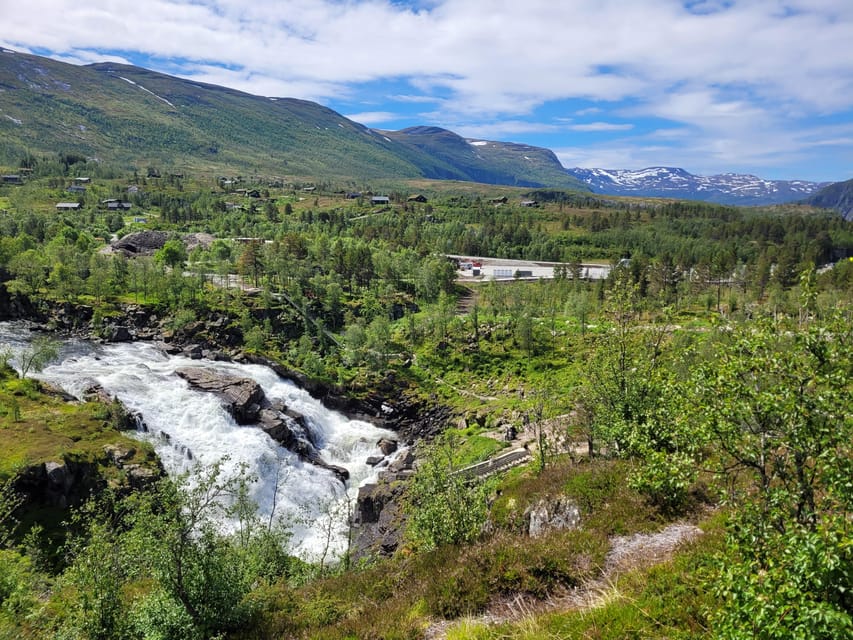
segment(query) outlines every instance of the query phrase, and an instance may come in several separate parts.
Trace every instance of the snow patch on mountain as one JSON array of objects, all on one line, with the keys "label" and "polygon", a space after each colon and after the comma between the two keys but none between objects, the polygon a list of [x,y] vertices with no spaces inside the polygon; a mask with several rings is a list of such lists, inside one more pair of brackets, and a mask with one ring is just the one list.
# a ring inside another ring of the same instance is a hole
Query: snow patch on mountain
[{"label": "snow patch on mountain", "polygon": [[152,91],[132,80],[128,78],[121,76],[117,76],[122,80],[145,91],[160,100],[172,107],[175,108],[177,107],[168,100],[158,95]]}]

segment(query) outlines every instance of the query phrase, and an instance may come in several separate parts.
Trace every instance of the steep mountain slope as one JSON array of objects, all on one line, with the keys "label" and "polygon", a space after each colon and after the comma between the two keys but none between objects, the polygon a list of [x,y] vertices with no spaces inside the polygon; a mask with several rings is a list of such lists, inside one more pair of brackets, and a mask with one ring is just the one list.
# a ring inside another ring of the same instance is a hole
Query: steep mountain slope
[{"label": "steep mountain slope", "polygon": [[137,67],[112,63],[76,66],[41,57],[0,49],[0,161],[12,165],[27,153],[65,152],[135,167],[173,166],[215,171],[253,171],[319,179],[330,177],[359,179],[424,177],[529,186],[588,188],[567,175],[553,153],[545,149],[501,143],[478,143],[474,146],[447,130],[422,127],[400,132],[376,132],[318,104],[297,99],[260,97],[218,86],[192,82]]},{"label": "steep mountain slope", "polygon": [[806,203],[819,207],[833,209],[839,212],[846,219],[853,220],[853,180],[849,180],[844,182],[835,183],[825,187],[811,197],[806,200]]},{"label": "steep mountain slope", "polygon": [[586,186],[567,174],[554,153],[547,149],[520,144],[475,140],[467,140],[452,132],[438,127],[419,126],[396,131],[379,131],[385,136],[410,148],[428,155],[433,161],[431,165],[422,167],[425,177],[441,179],[448,178],[461,172],[467,180],[486,183],[536,187],[552,186],[588,190]]},{"label": "steep mountain slope", "polygon": [[413,153],[320,105],[300,100],[264,98],[217,86],[194,83],[136,67],[114,64],[76,66],[5,50],[0,53],[0,130],[6,153],[64,151],[129,164],[159,163],[203,167],[235,166],[270,170],[293,175],[370,177],[375,176],[419,176],[421,170],[407,158]]},{"label": "steep mountain slope", "polygon": [[679,168],[661,167],[651,167],[640,170],[612,170],[572,168],[567,172],[588,185],[594,192],[609,195],[627,195],[701,200],[723,204],[742,205],[763,205],[784,203],[799,200],[816,192],[827,184],[804,181],[782,181],[766,180],[750,175],[728,173],[712,176],[697,176]]}]

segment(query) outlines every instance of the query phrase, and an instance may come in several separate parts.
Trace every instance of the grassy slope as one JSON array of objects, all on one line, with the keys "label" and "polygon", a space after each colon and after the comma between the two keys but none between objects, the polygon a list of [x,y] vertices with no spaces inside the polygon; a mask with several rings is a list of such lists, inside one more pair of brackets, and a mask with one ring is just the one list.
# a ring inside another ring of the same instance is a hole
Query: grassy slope
[{"label": "grassy slope", "polygon": [[0,55],[0,115],[0,131],[7,145],[32,152],[69,151],[135,166],[158,163],[212,170],[236,167],[300,176],[419,176],[419,170],[399,153],[400,149],[369,130],[319,105],[304,101],[285,99],[277,101],[211,85],[202,85],[126,65],[102,64],[80,67],[38,57],[4,51]]},{"label": "grassy slope", "polygon": [[528,186],[587,188],[567,175],[551,151],[520,145],[491,144],[488,149],[470,146],[456,134],[417,136],[373,131],[315,103],[288,98],[270,99],[212,85],[192,82],[132,66],[108,63],[77,67],[45,58],[3,50],[0,54],[0,158],[9,163],[26,153],[71,152],[129,166],[161,165],[214,173],[238,170],[316,179],[350,177],[355,188],[365,179],[426,177]]},{"label": "grassy slope", "polygon": [[108,409],[99,403],[70,403],[57,396],[42,392],[39,383],[30,379],[19,380],[6,372],[0,384],[0,478],[6,478],[22,467],[50,461],[60,461],[66,457],[80,460],[105,461],[104,445],[118,444],[137,451],[128,462],[144,462],[150,458],[149,448],[115,430],[111,424]]},{"label": "grassy slope", "polygon": [[484,145],[473,145],[453,132],[435,127],[414,127],[394,132],[382,132],[388,137],[412,149],[423,151],[433,160],[432,164],[423,167],[425,176],[440,179],[454,179],[462,172],[462,178],[475,182],[513,185],[529,187],[553,186],[588,191],[587,187],[567,174],[553,153],[549,150],[525,145],[491,142]]}]

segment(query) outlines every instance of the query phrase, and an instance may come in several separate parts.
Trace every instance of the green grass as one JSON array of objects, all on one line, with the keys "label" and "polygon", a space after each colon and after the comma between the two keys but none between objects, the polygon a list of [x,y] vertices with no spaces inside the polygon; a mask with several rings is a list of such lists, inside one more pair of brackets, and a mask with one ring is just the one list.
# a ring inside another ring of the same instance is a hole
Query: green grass
[{"label": "green grass", "polygon": [[486,460],[506,448],[507,444],[492,437],[476,434],[477,428],[469,428],[467,429],[449,429],[444,432],[454,438],[458,445],[454,450],[455,463],[460,466],[465,466]]},{"label": "green grass", "polygon": [[153,455],[149,447],[115,430],[111,423],[108,408],[98,403],[69,403],[58,397],[42,392],[39,383],[30,379],[20,380],[7,373],[0,383],[0,478],[8,478],[26,466],[52,461],[72,459],[102,463],[106,462],[105,445],[118,444],[135,451],[130,463],[151,461]]}]

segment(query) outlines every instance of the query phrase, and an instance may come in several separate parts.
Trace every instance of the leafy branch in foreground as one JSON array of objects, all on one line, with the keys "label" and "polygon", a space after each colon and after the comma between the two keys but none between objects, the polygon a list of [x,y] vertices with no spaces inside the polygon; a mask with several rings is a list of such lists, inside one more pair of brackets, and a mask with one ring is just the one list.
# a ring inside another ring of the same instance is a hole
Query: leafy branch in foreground
[{"label": "leafy branch in foreground", "polygon": [[839,638],[853,635],[853,545],[850,534],[850,514],[853,509],[853,409],[851,394],[853,343],[849,320],[839,315],[795,331],[769,322],[758,323],[719,342],[719,357],[698,367],[694,376],[698,415],[709,439],[719,452],[721,470],[727,482],[729,503],[738,508],[730,516],[728,547],[716,585],[716,594],[725,602],[715,616],[721,638]]}]

